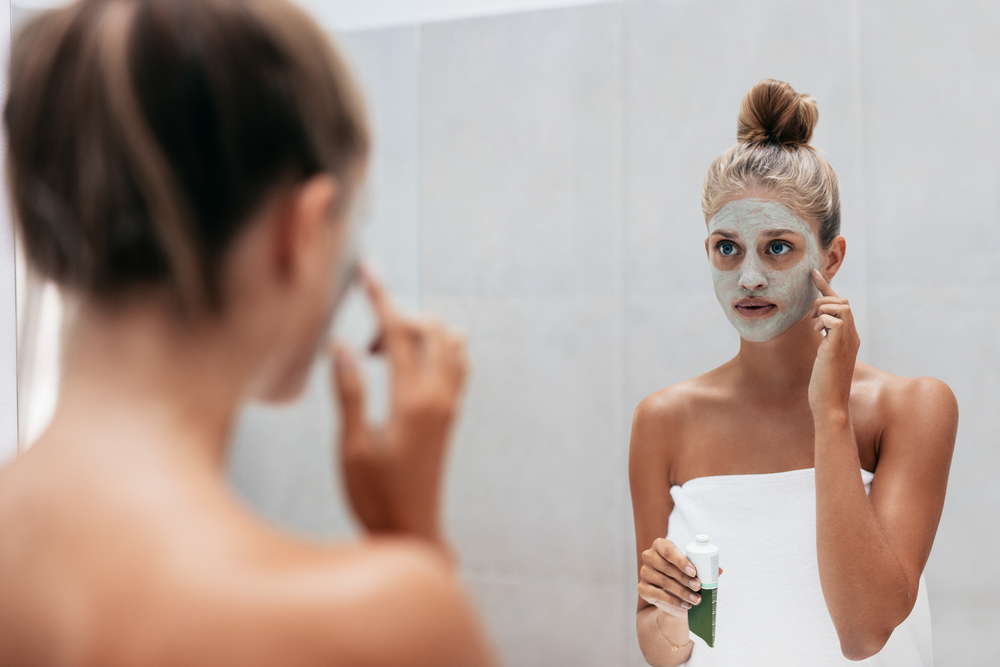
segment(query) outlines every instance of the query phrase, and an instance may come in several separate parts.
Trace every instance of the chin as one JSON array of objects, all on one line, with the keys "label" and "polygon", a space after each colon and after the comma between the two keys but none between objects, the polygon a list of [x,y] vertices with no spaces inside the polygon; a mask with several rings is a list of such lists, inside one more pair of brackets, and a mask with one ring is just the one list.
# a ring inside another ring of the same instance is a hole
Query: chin
[{"label": "chin", "polygon": [[769,342],[782,335],[789,327],[787,322],[776,314],[768,318],[755,321],[749,321],[738,319],[732,322],[742,339],[754,343],[764,343]]}]

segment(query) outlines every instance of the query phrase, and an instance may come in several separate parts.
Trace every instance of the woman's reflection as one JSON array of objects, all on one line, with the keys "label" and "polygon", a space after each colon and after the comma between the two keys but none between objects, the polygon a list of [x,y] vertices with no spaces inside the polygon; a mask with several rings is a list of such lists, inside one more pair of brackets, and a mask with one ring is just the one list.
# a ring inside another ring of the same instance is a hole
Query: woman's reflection
[{"label": "woman's reflection", "polygon": [[[705,245],[717,298],[742,339],[738,356],[716,369],[648,396],[635,411],[631,437],[630,474],[639,568],[637,631],[643,653],[650,665],[834,665],[876,656],[868,665],[931,665],[930,618],[922,576],[942,511],[959,412],[950,388],[935,379],[897,377],[855,360],[860,343],[850,305],[830,284],[845,259],[836,176],[828,163],[808,144],[818,117],[816,101],[781,82],[765,79],[747,94],[739,112],[738,143],[713,161],[703,186],[702,203],[709,233]],[[725,573],[719,581],[715,648],[689,638],[688,610],[701,602],[701,583],[683,550],[703,532],[718,546]]]}]

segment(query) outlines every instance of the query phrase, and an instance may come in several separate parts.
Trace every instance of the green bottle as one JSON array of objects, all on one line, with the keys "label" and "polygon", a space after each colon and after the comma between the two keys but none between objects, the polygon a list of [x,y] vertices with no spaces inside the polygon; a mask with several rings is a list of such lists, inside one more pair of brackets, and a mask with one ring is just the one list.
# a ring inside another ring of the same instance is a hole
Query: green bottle
[{"label": "green bottle", "polygon": [[714,647],[716,631],[717,592],[719,575],[719,548],[711,543],[708,535],[696,535],[696,541],[686,545],[686,556],[694,565],[701,583],[701,602],[688,610],[688,620],[690,631],[702,638],[709,647]]}]

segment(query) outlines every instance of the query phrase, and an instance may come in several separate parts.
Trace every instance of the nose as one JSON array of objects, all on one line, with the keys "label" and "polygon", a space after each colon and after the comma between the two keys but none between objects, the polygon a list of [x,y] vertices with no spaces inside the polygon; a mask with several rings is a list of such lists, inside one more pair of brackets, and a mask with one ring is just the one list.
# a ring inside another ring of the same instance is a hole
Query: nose
[{"label": "nose", "polygon": [[760,291],[767,287],[767,280],[762,266],[752,258],[747,257],[743,264],[742,271],[739,282],[739,286],[744,289],[750,291]]}]

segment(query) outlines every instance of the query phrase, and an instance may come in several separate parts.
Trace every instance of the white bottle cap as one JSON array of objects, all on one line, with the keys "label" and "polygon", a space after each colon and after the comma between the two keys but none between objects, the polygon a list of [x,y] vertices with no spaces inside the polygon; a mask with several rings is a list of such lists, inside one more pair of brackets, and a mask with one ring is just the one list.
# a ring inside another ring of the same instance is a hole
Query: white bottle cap
[{"label": "white bottle cap", "polygon": [[702,535],[697,535],[695,540],[699,543],[709,543],[710,539],[708,535]]}]

